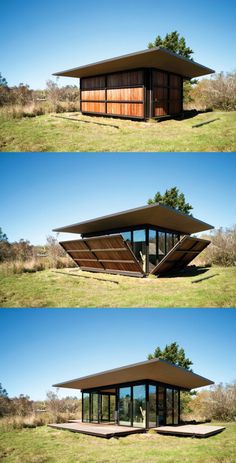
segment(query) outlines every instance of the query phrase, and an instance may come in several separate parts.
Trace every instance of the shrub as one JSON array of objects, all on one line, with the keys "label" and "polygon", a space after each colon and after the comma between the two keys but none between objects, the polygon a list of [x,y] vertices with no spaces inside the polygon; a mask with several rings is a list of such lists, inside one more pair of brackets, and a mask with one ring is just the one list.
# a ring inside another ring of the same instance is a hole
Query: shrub
[{"label": "shrub", "polygon": [[210,79],[204,79],[198,82],[192,89],[190,95],[190,101],[192,100],[194,103],[190,105],[198,109],[211,109],[216,110],[231,111],[236,110],[236,72],[228,73],[222,73],[216,74]]},{"label": "shrub", "polygon": [[215,265],[227,267],[236,265],[236,226],[225,229],[221,228],[217,230],[214,230],[210,236],[206,235],[202,237],[211,241],[211,244],[193,261],[197,265],[204,265],[208,266]]},{"label": "shrub", "polygon": [[217,385],[211,387],[211,389],[199,392],[196,397],[192,399],[190,406],[190,412],[189,417],[197,419],[210,419],[225,421],[236,421],[236,382],[224,385],[221,383]]}]

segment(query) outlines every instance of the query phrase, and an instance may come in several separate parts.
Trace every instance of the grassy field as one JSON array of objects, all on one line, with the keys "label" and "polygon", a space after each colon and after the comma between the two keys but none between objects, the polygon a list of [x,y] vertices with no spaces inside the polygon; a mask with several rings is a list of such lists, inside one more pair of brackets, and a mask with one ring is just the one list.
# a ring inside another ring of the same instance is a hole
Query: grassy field
[{"label": "grassy field", "polygon": [[151,463],[236,463],[236,423],[226,423],[226,430],[219,434],[206,439],[195,439],[182,437],[162,436],[152,432],[115,439],[108,440],[60,430],[54,430],[46,427],[2,432],[0,436],[0,461],[4,463],[108,463],[142,463],[146,462]]},{"label": "grassy field", "polygon": [[[100,151],[104,152],[115,151],[189,151],[236,151],[236,112],[215,112],[213,113],[204,113],[185,120],[167,120],[161,123],[153,122],[138,122],[125,120],[84,116],[78,113],[74,113],[62,115],[46,115],[29,118],[13,119],[4,117],[0,113],[0,151],[59,151],[63,152],[84,151]],[[219,120],[198,128],[192,128],[193,124],[219,117]],[[68,120],[62,117],[79,119],[79,121]]]},{"label": "grassy field", "polygon": [[0,307],[112,307],[236,307],[236,268],[227,268],[213,267],[209,269],[204,269],[202,274],[200,269],[196,270],[190,268],[180,276],[169,278],[148,278],[142,279],[115,275],[93,274],[80,271],[76,269],[64,270],[47,270],[34,273],[27,273],[6,276],[0,272]]}]

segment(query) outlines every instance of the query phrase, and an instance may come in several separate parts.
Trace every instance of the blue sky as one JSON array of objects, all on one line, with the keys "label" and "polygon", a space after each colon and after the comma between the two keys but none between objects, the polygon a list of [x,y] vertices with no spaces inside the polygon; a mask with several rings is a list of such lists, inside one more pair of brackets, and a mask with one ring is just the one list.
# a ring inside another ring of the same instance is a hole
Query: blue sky
[{"label": "blue sky", "polygon": [[[219,309],[53,309],[2,309],[0,313],[1,335],[1,344],[4,348],[1,361],[1,381],[11,397],[22,393],[30,395],[34,399],[44,399],[46,393],[54,383],[145,360],[148,354],[153,352],[157,345],[163,347],[175,340],[184,348],[187,356],[194,362],[193,371],[217,382],[232,382],[235,378],[236,367],[235,346],[236,311]],[[74,394],[74,390],[61,389],[60,395]]]},{"label": "blue sky", "polygon": [[[173,186],[177,186],[186,195],[186,200],[192,204],[194,216],[216,227],[229,227],[235,224],[236,210],[236,185],[235,181],[236,163],[236,153],[88,153],[2,153],[0,157],[1,184],[0,225],[10,240],[28,239],[33,244],[45,244],[47,234],[52,234],[53,228],[144,205],[158,190],[162,192]],[[74,235],[60,234],[60,240]]]},{"label": "blue sky", "polygon": [[[200,0],[193,2],[186,0],[151,0],[147,3],[142,0],[121,0],[114,2],[107,0],[90,0],[89,3],[82,0],[33,0],[10,0],[1,4],[1,27],[0,31],[1,51],[1,73],[7,80],[10,86],[17,85],[21,82],[28,83],[33,88],[43,88],[53,72],[144,49],[159,33],[162,37],[169,31],[178,30],[186,39],[188,45],[195,51],[194,56],[195,60],[218,71],[232,71],[235,67],[235,45],[236,33],[235,24],[236,4],[234,0]],[[77,79],[60,79],[61,84],[77,83]]]}]

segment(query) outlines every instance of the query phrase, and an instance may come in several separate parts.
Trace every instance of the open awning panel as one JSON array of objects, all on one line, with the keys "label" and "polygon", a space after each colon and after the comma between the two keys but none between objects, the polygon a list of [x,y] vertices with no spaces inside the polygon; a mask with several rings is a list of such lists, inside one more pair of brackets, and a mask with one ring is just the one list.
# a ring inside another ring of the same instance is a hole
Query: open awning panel
[{"label": "open awning panel", "polygon": [[113,235],[111,236],[104,236],[92,238],[88,238],[70,241],[66,241],[60,242],[60,244],[82,270],[89,271],[108,273],[122,274],[143,277],[144,273],[140,265],[132,251],[121,235]]},{"label": "open awning panel", "polygon": [[184,268],[198,255],[210,244],[210,241],[202,239],[192,237],[188,236],[184,236],[169,252],[161,261],[152,271],[151,273],[157,275],[163,275],[172,272],[178,271]]}]

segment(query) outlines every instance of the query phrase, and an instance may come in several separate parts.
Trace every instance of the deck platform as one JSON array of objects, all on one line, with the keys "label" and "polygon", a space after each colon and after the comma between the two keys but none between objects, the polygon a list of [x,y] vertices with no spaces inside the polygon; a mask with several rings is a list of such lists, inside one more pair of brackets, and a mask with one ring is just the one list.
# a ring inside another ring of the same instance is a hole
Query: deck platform
[{"label": "deck platform", "polygon": [[141,433],[146,432],[146,429],[142,428],[129,427],[116,425],[107,423],[106,424],[84,423],[76,421],[71,422],[56,424],[48,424],[49,427],[58,429],[67,430],[74,432],[100,437],[107,438],[126,436],[132,434]]},{"label": "deck platform", "polygon": [[201,425],[194,424],[192,425],[184,425],[168,426],[168,425],[155,428],[154,428],[157,433],[160,434],[180,436],[184,436],[204,438],[207,437],[217,434],[221,432],[226,428],[221,426]]}]

